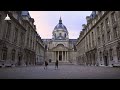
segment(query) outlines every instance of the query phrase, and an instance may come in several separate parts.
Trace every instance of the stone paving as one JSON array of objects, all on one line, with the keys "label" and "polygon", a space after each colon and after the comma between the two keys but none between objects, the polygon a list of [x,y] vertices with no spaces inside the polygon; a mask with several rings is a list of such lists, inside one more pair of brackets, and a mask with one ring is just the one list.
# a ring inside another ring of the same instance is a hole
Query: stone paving
[{"label": "stone paving", "polygon": [[55,70],[55,66],[54,65],[50,65],[46,71],[44,68],[44,66],[34,66],[24,67],[20,67],[4,68],[0,68],[0,79],[120,79],[120,68],[106,67],[101,67],[91,66],[87,66],[71,65],[61,65],[60,64],[59,69]]}]

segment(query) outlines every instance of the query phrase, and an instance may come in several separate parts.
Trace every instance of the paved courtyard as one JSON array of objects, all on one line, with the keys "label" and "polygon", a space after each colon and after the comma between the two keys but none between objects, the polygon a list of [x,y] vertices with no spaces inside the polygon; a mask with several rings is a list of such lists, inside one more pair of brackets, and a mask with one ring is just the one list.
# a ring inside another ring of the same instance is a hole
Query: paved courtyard
[{"label": "paved courtyard", "polygon": [[43,66],[37,66],[21,67],[5,68],[0,68],[0,79],[120,79],[120,68],[104,67],[87,66],[71,65],[60,65],[58,70],[56,70],[54,69],[54,65],[49,65],[47,71],[46,69],[45,71]]}]

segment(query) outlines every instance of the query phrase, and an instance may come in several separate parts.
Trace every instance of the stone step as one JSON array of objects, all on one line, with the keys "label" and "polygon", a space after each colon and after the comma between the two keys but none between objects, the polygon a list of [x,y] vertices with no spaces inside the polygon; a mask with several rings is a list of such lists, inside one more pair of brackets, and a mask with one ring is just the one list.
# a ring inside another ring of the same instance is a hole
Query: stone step
[{"label": "stone step", "polygon": [[[73,65],[73,63],[67,62],[60,62],[57,64],[62,65]],[[48,65],[55,65],[55,62],[51,62],[53,63],[48,63]]]}]

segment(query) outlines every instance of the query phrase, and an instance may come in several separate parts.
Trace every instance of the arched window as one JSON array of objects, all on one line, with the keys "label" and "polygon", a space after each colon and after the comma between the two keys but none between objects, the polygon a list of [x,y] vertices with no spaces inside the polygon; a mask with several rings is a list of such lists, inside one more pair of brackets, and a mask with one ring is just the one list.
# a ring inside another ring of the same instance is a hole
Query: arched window
[{"label": "arched window", "polygon": [[11,60],[14,61],[15,59],[15,52],[17,52],[13,49],[11,53]]},{"label": "arched window", "polygon": [[3,47],[2,52],[2,58],[0,59],[5,60],[7,59],[7,48],[5,47]]}]

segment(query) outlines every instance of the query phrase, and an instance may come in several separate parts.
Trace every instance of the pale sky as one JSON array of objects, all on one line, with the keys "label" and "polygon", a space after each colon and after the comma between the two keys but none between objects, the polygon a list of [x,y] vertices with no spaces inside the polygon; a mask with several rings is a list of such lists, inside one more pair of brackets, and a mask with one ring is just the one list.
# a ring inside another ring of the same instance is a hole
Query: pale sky
[{"label": "pale sky", "polygon": [[37,31],[39,35],[40,35],[42,39],[51,39],[52,37],[52,31],[53,31],[55,26],[58,24],[60,17],[61,16],[62,21],[63,25],[65,25],[69,33],[69,38],[72,39],[77,39],[79,36],[79,34],[82,29],[82,24],[86,24],[86,16],[91,16],[89,15],[93,12],[91,11],[29,11],[31,17],[34,18],[35,22],[34,24],[36,25]]}]

